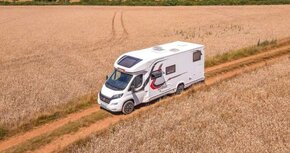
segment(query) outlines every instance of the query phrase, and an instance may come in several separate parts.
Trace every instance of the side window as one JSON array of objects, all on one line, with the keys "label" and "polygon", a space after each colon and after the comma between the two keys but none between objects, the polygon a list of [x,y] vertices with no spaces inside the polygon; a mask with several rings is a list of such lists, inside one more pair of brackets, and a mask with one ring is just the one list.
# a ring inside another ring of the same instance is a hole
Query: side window
[{"label": "side window", "polygon": [[194,52],[193,55],[193,62],[198,61],[202,58],[201,57],[202,54],[200,50],[198,50]]},{"label": "side window", "polygon": [[143,75],[142,74],[137,76],[136,76],[132,83],[134,84],[135,88],[137,88],[141,87],[143,80]]},{"label": "side window", "polygon": [[166,67],[166,75],[173,73],[176,71],[176,65],[173,65]]}]

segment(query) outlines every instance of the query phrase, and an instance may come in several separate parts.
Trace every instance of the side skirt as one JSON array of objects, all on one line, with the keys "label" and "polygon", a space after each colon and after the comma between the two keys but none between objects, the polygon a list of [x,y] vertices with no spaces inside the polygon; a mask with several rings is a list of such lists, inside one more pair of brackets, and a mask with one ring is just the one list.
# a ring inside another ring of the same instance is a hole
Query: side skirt
[{"label": "side skirt", "polygon": [[198,83],[205,80],[204,76],[203,78],[198,79],[185,84],[185,88],[186,88],[193,84]]},{"label": "side skirt", "polygon": [[170,93],[173,93],[171,92],[175,90],[173,89],[169,89],[171,90],[168,90],[159,95],[157,95],[153,97],[150,98],[148,102],[152,101],[156,99],[164,96]]}]

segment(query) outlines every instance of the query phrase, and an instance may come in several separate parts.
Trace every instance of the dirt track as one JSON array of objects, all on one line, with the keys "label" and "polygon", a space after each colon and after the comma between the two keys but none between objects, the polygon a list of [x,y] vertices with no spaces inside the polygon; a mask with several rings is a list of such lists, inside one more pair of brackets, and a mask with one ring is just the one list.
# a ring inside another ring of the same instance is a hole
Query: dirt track
[{"label": "dirt track", "polygon": [[96,105],[94,105],[94,106],[84,111],[79,112],[71,114],[68,116],[64,118],[57,120],[53,122],[34,129],[25,133],[22,133],[18,135],[12,137],[2,142],[0,140],[0,152],[9,148],[13,146],[17,145],[26,141],[37,136],[39,136],[45,133],[48,133],[64,125],[74,121],[78,120],[83,117],[98,111],[100,110],[98,106]]},{"label": "dirt track", "polygon": [[9,128],[15,127],[36,117],[43,112],[53,111],[58,106],[64,105],[78,97],[90,92],[95,93],[100,87],[105,77],[112,69],[112,63],[122,53],[132,50],[139,49],[170,41],[179,40],[201,43],[206,45],[206,56],[212,56],[233,49],[255,44],[259,41],[288,37],[290,33],[290,16],[280,14],[290,14],[290,5],[284,6],[233,6],[179,7],[103,7],[81,6],[42,6],[36,7],[32,6],[14,7],[16,6],[1,7],[0,22],[0,98],[0,125]]},{"label": "dirt track", "polygon": [[[209,86],[218,82],[242,73],[246,71],[254,70],[255,69],[274,62],[278,60],[277,58],[265,61],[263,61],[264,57],[270,57],[281,52],[280,56],[285,55],[289,56],[289,52],[290,46],[283,46],[277,49],[270,50],[264,53],[261,53],[257,55],[244,58],[209,68],[205,69],[208,74],[217,70],[221,70],[226,69],[230,66],[234,65],[238,65],[242,63],[247,64],[247,62],[252,62],[250,61],[254,60],[258,63],[253,64],[249,66],[236,69],[223,73],[220,75],[209,78],[207,78],[205,84]],[[143,107],[135,112],[131,115],[127,116],[121,115],[110,117],[100,121],[88,127],[83,128],[76,132],[72,134],[65,135],[62,137],[58,138],[54,141],[45,146],[35,152],[52,152],[59,148],[63,148],[81,138],[85,138],[92,133],[105,129],[112,124],[117,123],[121,119],[125,119],[140,113],[158,105],[162,103],[158,103],[147,107]],[[72,114],[67,117],[48,124],[35,129],[26,133],[22,134],[12,137],[7,140],[0,143],[0,152],[11,147],[19,144],[34,137],[50,132],[70,122],[75,121],[79,119],[84,116],[88,115],[94,112],[99,111],[98,107],[94,106],[93,108],[90,108],[81,112],[76,113]],[[202,85],[200,86],[195,86],[194,89],[197,90],[204,86]]]},{"label": "dirt track", "polygon": [[225,68],[223,67],[228,67],[239,64],[240,63],[251,61],[255,61],[256,59],[260,59],[264,57],[270,57],[275,54],[281,52],[279,51],[283,51],[287,52],[287,49],[290,49],[290,45],[285,45],[285,46],[275,49],[273,49],[269,51],[262,53],[259,54],[255,56],[251,56],[240,59],[225,63],[217,65],[217,66],[210,67],[206,69],[206,73],[212,73],[219,70],[220,69]]}]

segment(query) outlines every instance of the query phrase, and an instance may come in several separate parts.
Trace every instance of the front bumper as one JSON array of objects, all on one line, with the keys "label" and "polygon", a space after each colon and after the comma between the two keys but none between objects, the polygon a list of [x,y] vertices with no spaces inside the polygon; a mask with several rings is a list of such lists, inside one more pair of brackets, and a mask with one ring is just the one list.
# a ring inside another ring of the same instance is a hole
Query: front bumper
[{"label": "front bumper", "polygon": [[[101,100],[99,94],[98,96],[98,103],[100,106],[101,107],[109,111],[114,112],[120,112],[122,109],[122,102],[121,104],[120,99],[115,99],[111,100],[109,104]],[[117,103],[116,105],[113,103]]]}]

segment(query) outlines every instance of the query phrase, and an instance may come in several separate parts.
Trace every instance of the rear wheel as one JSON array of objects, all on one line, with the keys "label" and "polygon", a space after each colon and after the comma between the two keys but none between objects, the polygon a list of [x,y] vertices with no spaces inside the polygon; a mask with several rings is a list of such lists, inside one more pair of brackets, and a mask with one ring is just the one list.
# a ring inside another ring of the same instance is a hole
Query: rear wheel
[{"label": "rear wheel", "polygon": [[122,109],[122,113],[127,114],[131,114],[129,113],[133,112],[134,108],[134,102],[130,100],[130,101],[125,102]]},{"label": "rear wheel", "polygon": [[183,92],[184,88],[184,84],[180,84],[177,86],[176,93],[177,94],[181,94]]}]

